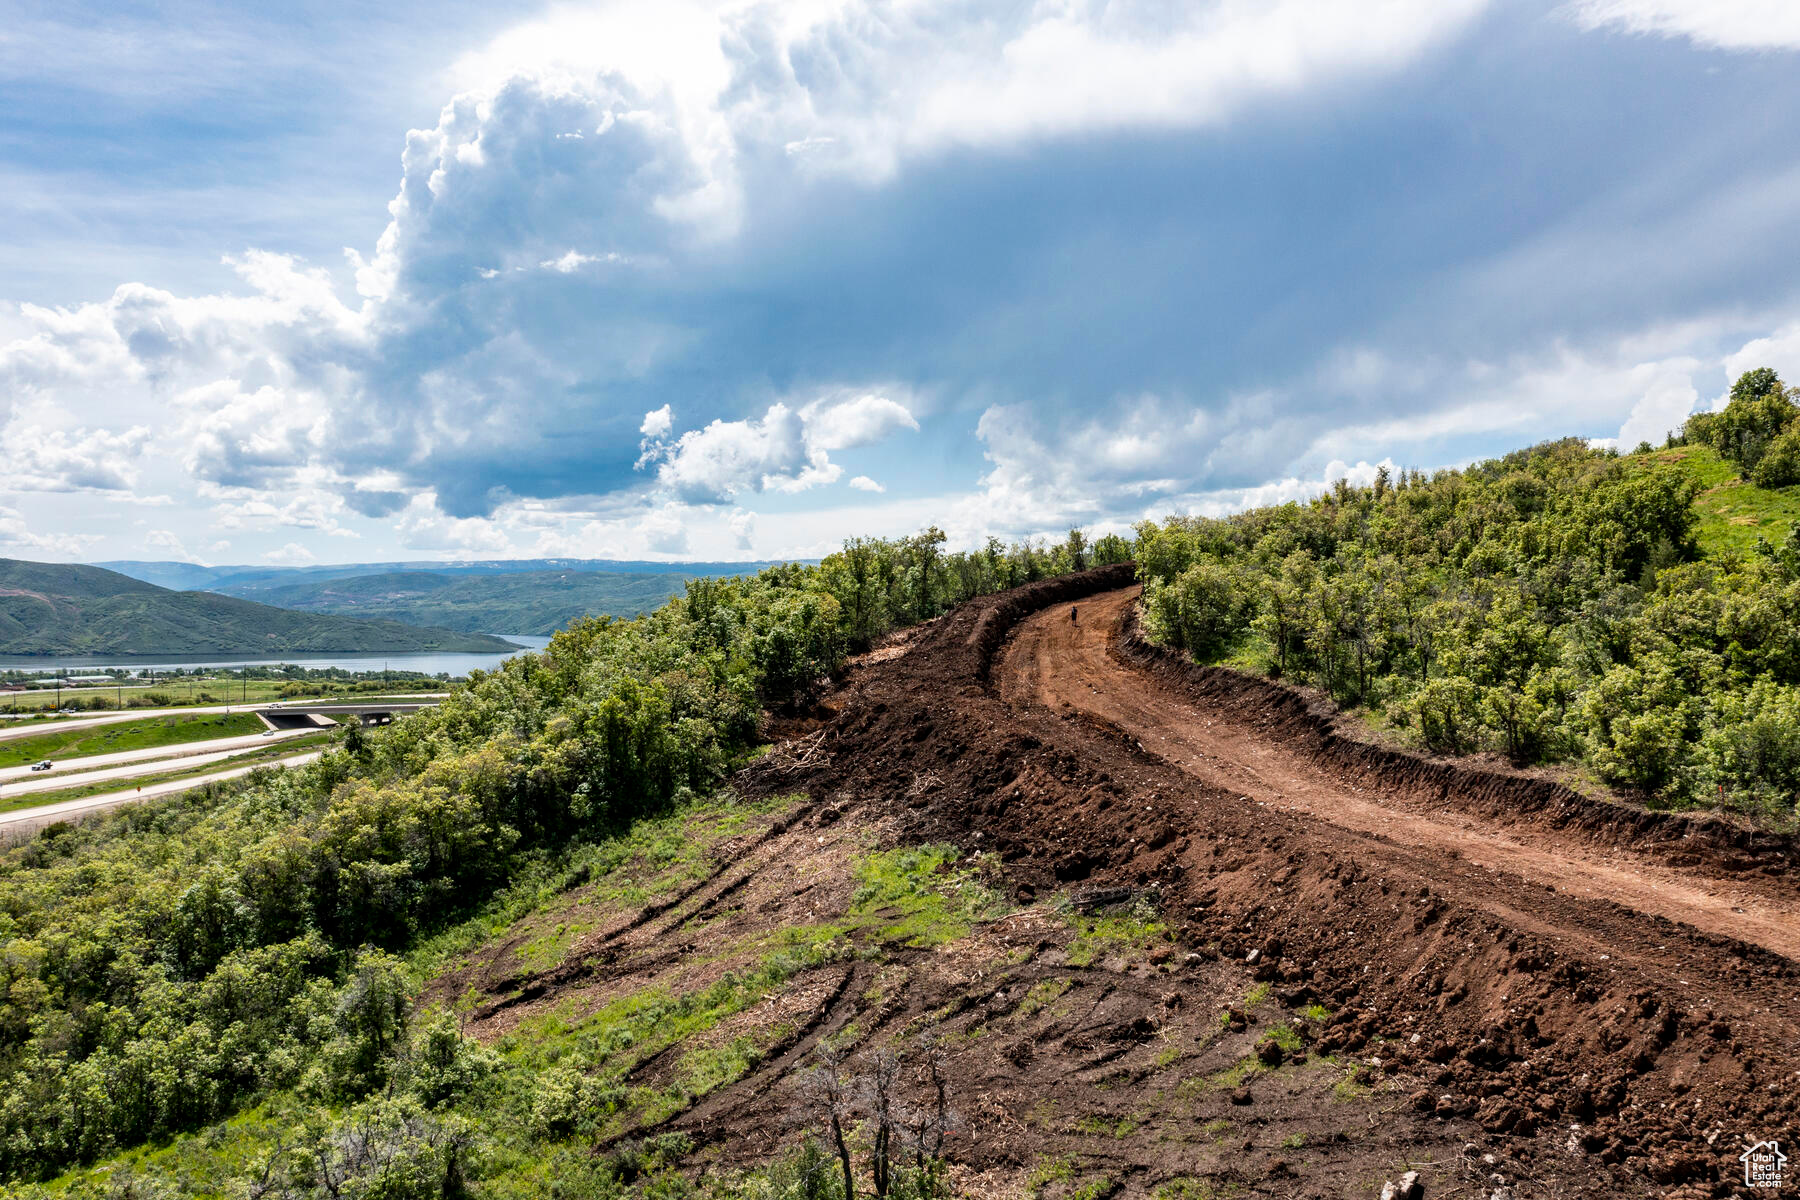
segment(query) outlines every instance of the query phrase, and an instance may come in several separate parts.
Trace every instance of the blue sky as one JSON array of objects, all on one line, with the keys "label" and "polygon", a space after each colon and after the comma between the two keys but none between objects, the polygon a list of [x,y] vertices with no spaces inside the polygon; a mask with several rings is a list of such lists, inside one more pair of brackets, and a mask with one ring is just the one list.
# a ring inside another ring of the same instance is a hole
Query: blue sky
[{"label": "blue sky", "polygon": [[1800,7],[1783,0],[1450,0],[969,3],[964,0],[568,4],[496,15],[491,5],[43,4],[14,0],[0,39],[0,555],[52,559],[166,558],[270,563],[511,556],[761,558],[824,553],[849,534],[900,534],[936,522],[960,544],[1302,497],[1383,464],[1437,468],[1567,433],[1635,444],[1716,403],[1734,372],[1765,363],[1800,381]]}]

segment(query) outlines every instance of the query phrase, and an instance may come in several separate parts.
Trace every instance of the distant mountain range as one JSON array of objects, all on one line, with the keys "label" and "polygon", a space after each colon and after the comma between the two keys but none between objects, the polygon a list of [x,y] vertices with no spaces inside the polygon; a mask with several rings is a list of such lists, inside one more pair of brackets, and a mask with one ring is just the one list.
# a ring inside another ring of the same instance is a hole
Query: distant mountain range
[{"label": "distant mountain range", "polygon": [[548,572],[462,576],[411,570],[274,585],[235,585],[234,594],[250,596],[285,609],[388,619],[469,631],[500,630],[516,634],[548,635],[587,615],[636,616],[656,608],[684,590],[687,576],[667,574]]},{"label": "distant mountain range", "polygon": [[93,565],[170,589],[219,591],[228,594],[245,594],[260,588],[283,586],[307,580],[334,580],[359,576],[417,572],[454,576],[466,576],[550,573],[668,575],[685,578],[727,576],[757,572],[774,561],[710,562],[664,562],[594,559],[521,559],[480,561],[413,561],[279,567],[251,565],[204,566],[187,562],[123,560],[102,562]]},{"label": "distant mountain range", "polygon": [[589,614],[632,617],[654,609],[684,590],[688,579],[755,573],[771,562],[656,562],[613,560],[533,559],[477,562],[407,562],[298,567],[202,566],[190,563],[122,561],[98,565],[164,587],[204,590],[304,612],[376,618],[455,630],[547,635]]},{"label": "distant mountain range", "polygon": [[210,592],[176,591],[100,567],[0,559],[0,655],[118,654],[179,655],[239,654],[261,656],[320,653],[489,652],[515,648],[503,638],[439,628],[423,628],[390,620],[373,620],[295,611]]}]

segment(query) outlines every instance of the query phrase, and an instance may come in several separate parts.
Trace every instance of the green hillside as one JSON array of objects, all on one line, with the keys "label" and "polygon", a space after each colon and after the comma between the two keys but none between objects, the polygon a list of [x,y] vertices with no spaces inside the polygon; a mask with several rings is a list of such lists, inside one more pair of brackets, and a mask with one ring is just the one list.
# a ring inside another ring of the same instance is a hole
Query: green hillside
[{"label": "green hillside", "polygon": [[[849,654],[974,596],[1129,555],[1120,537],[945,554],[943,532],[892,541],[857,539],[821,564],[775,567],[749,578],[706,582],[640,621],[577,623],[542,653],[512,660],[437,706],[378,731],[352,730],[316,763],[49,830],[29,845],[0,849],[0,928],[9,951],[0,998],[0,1195],[19,1198],[326,1195],[288,1175],[326,1164],[339,1197],[625,1197],[595,1137],[678,1112],[745,1073],[768,1045],[739,1040],[723,1022],[814,967],[852,961],[846,931],[860,931],[868,955],[920,956],[921,937],[962,936],[991,900],[976,871],[945,847],[858,855],[855,886],[813,919],[733,947],[698,991],[636,989],[612,1006],[626,1019],[552,1039],[523,1024],[519,1051],[505,1062],[462,1035],[451,1012],[413,1018],[412,987],[448,977],[487,937],[544,900],[568,900],[585,883],[642,904],[689,885],[693,868],[741,858],[793,801],[696,803],[756,751],[765,710],[807,705]],[[585,907],[524,953],[561,954],[609,910]],[[640,1085],[636,1068],[669,1050],[681,1089]],[[378,1175],[342,1164],[336,1147],[363,1145],[394,1156]],[[569,1070],[592,1059],[592,1029],[610,1038],[605,1073]],[[205,1158],[204,1173],[169,1181],[188,1151]],[[71,1167],[101,1161],[95,1188]],[[409,1132],[404,1146],[385,1140],[396,1119]],[[893,1188],[890,1198],[946,1195]],[[666,1200],[702,1194],[660,1189]]]},{"label": "green hillside", "polygon": [[1759,539],[1780,545],[1800,523],[1800,485],[1766,489],[1744,479],[1739,468],[1705,445],[1684,445],[1632,455],[1625,461],[1646,466],[1658,464],[1675,464],[1700,487],[1693,506],[1698,517],[1694,532],[1701,551],[1709,557],[1753,554]]},{"label": "green hillside", "polygon": [[1498,753],[1521,765],[1559,763],[1636,792],[1654,806],[1732,808],[1786,828],[1800,823],[1800,392],[1761,369],[1738,379],[1727,409],[1693,416],[1667,446],[1621,456],[1577,439],[1548,443],[1456,471],[1380,473],[1371,487],[1339,486],[1316,501],[1249,511],[1223,520],[1181,518],[1139,526],[1136,549],[1149,634],[1197,658],[1311,684],[1399,738],[1445,754]]},{"label": "green hillside", "polygon": [[111,655],[279,655],[313,653],[388,653],[435,651],[500,651],[512,644],[495,637],[381,621],[297,612],[222,595],[171,591],[96,567],[0,559],[0,655],[106,654]]},{"label": "green hillside", "polygon": [[318,580],[311,579],[255,591],[257,600],[298,611],[378,618],[466,631],[501,631],[532,635],[549,635],[584,616],[634,617],[649,612],[683,591],[688,576],[664,573],[609,573],[546,571],[483,575],[455,575],[416,570]]}]

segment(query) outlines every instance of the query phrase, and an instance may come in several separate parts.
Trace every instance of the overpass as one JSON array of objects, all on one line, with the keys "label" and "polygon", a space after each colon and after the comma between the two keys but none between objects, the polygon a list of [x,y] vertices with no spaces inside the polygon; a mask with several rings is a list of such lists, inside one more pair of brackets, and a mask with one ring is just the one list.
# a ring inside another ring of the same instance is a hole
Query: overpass
[{"label": "overpass", "polygon": [[353,716],[365,727],[391,724],[396,717],[436,706],[437,698],[405,701],[337,702],[292,702],[264,707],[257,710],[264,720],[276,728],[297,728],[350,720]]}]

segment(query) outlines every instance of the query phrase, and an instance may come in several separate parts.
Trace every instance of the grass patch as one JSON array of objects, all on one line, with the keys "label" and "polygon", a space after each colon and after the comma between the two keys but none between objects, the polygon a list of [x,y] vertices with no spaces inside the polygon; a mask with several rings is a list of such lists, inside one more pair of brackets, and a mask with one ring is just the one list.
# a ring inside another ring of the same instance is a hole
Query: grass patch
[{"label": "grass patch", "polygon": [[1027,1177],[1025,1189],[1028,1196],[1035,1197],[1040,1196],[1044,1189],[1053,1184],[1072,1180],[1076,1167],[1076,1160],[1072,1157],[1040,1160]]},{"label": "grass patch", "polygon": [[1134,1116],[1127,1116],[1116,1119],[1108,1116],[1091,1115],[1078,1119],[1072,1126],[1072,1131],[1091,1136],[1102,1136],[1118,1139],[1126,1138],[1140,1127],[1140,1121]]},{"label": "grass patch", "polygon": [[940,844],[901,848],[867,855],[855,865],[856,886],[848,913],[851,918],[877,918],[869,932],[878,939],[926,949],[965,937],[976,923],[995,919],[1008,909],[1003,895],[981,883],[975,869],[958,867],[962,853],[954,846]]},{"label": "grass patch", "polygon": [[1122,914],[1080,914],[1067,907],[1063,915],[1075,933],[1067,952],[1067,961],[1073,966],[1088,966],[1106,957],[1117,956],[1129,961],[1147,955],[1150,950],[1167,938],[1167,927],[1147,900],[1140,900],[1129,912]]},{"label": "grass patch", "polygon": [[1194,1177],[1180,1176],[1165,1181],[1157,1186],[1152,1195],[1155,1200],[1216,1200],[1234,1193],[1236,1189],[1227,1184],[1227,1190],[1220,1190],[1208,1181]]},{"label": "grass patch", "polygon": [[67,687],[60,690],[46,687],[8,695],[0,705],[5,711],[54,713],[59,704],[79,707],[78,717],[119,710],[118,700],[123,697],[125,710],[178,710],[185,707],[230,703],[255,705],[279,701],[286,704],[322,702],[369,702],[396,701],[418,693],[447,694],[464,685],[435,679],[392,680],[387,688],[363,689],[363,681],[297,681],[279,678],[242,680],[235,677],[183,677],[158,678],[153,685],[126,683],[122,689],[109,685]]},{"label": "grass patch", "polygon": [[[866,855],[853,865],[857,888],[844,918],[770,930],[721,949],[716,958],[754,965],[729,972],[708,987],[680,994],[657,984],[613,1000],[593,1013],[578,1015],[565,1008],[525,1020],[498,1044],[509,1091],[536,1095],[531,1106],[545,1129],[592,1139],[612,1137],[663,1122],[752,1071],[783,1030],[762,1030],[712,1047],[693,1044],[722,1022],[777,993],[802,972],[855,954],[853,935],[878,943],[936,946],[957,939],[1004,907],[999,894],[985,887],[953,846],[923,846]],[[787,798],[760,806],[713,802],[638,822],[604,845],[590,846],[514,885],[486,912],[414,954],[415,971],[426,977],[460,966],[478,946],[517,932],[521,921],[537,919],[541,931],[513,951],[529,965],[555,965],[582,933],[600,924],[602,915],[673,894],[713,870],[712,849],[727,838],[754,832],[795,800]],[[677,1055],[662,1082],[650,1087],[632,1081],[637,1069],[664,1054]]]},{"label": "grass patch", "polygon": [[[1357,1101],[1370,1094],[1372,1087],[1358,1082],[1354,1071],[1346,1070],[1342,1076],[1333,1086],[1332,1095],[1334,1100],[1347,1103]],[[1334,1060],[1328,1060],[1331,1065],[1340,1065]]]},{"label": "grass patch", "polygon": [[[739,1038],[722,1047],[692,1050],[678,1060],[673,1084],[660,1088],[628,1085],[627,1079],[638,1066],[757,1003],[798,974],[840,956],[849,948],[839,940],[816,945],[811,954],[788,950],[774,952],[749,972],[730,972],[709,987],[678,995],[656,985],[620,998],[587,1017],[571,1021],[561,1010],[527,1020],[499,1043],[500,1054],[521,1088],[534,1079],[548,1080],[571,1096],[566,1116],[552,1106],[565,1103],[559,1094],[547,1097],[540,1087],[541,1121],[567,1125],[589,1136],[605,1137],[666,1120],[709,1093],[744,1076],[760,1059],[763,1048],[750,1038]],[[569,1069],[582,1077],[571,1086],[566,1080]]]},{"label": "grass patch", "polygon": [[1695,534],[1702,553],[1709,557],[1751,555],[1759,537],[1779,545],[1800,521],[1800,487],[1765,489],[1744,480],[1736,467],[1709,447],[1694,445],[1626,457],[1627,464],[1675,463],[1703,488],[1693,505],[1700,518]]},{"label": "grass patch", "polygon": [[1069,990],[1073,985],[1073,980],[1067,976],[1045,980],[1033,985],[1015,1010],[1014,1016],[1019,1019],[1027,1019],[1046,1009]]},{"label": "grass patch", "polygon": [[1210,1076],[1205,1077],[1205,1084],[1211,1088],[1234,1089],[1242,1086],[1266,1072],[1267,1068],[1253,1055],[1246,1055],[1231,1066]]},{"label": "grass patch", "polygon": [[[703,1096],[747,1076],[763,1058],[763,1050],[753,1037],[742,1036],[724,1045],[686,1052],[675,1071],[684,1090],[695,1096]],[[772,1034],[772,1040],[780,1041],[784,1031],[777,1029]]]},{"label": "grass patch", "polygon": [[1304,1050],[1304,1043],[1298,1030],[1287,1022],[1278,1022],[1268,1027],[1265,1034],[1266,1039],[1274,1041],[1281,1048],[1285,1055],[1291,1056]]},{"label": "grass patch", "polygon": [[611,914],[646,903],[704,875],[712,848],[725,838],[760,829],[805,798],[785,795],[750,804],[724,794],[658,816],[640,819],[605,841],[578,845],[528,866],[478,914],[422,942],[409,957],[416,977],[422,981],[465,966],[478,950],[519,932],[523,923],[534,922],[537,931],[513,951],[523,969],[542,970],[561,964],[570,948]]}]

